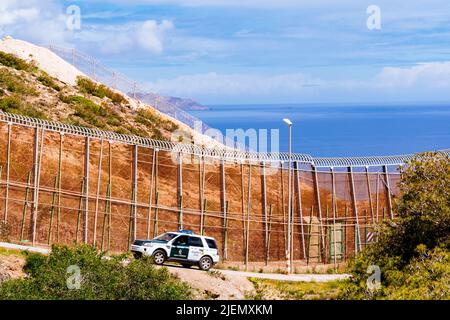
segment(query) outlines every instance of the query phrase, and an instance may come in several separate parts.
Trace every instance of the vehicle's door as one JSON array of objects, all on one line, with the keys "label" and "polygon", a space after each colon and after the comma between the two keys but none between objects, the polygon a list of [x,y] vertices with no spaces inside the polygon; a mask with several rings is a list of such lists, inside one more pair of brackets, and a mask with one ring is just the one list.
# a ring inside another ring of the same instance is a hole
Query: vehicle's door
[{"label": "vehicle's door", "polygon": [[203,256],[205,251],[204,248],[203,242],[201,238],[196,236],[189,236],[189,251],[188,260],[197,261],[199,261],[202,256]]},{"label": "vehicle's door", "polygon": [[174,240],[170,253],[170,258],[177,259],[187,259],[189,254],[189,241],[188,236],[184,235],[180,236]]}]

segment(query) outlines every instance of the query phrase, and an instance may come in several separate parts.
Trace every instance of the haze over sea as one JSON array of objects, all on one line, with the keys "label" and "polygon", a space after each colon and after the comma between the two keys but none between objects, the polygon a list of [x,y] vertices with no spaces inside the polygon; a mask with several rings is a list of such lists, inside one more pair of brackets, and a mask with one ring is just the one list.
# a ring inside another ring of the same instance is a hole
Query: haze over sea
[{"label": "haze over sea", "polygon": [[450,148],[450,103],[444,104],[415,105],[411,104],[368,105],[346,104],[313,104],[245,105],[219,105],[209,106],[209,110],[190,111],[190,113],[203,121],[211,127],[221,130],[224,135],[226,129],[280,129],[280,151],[288,151],[288,129],[281,119],[288,117],[294,123],[293,130],[293,152],[307,153],[316,156],[351,156],[390,155],[403,154]]}]

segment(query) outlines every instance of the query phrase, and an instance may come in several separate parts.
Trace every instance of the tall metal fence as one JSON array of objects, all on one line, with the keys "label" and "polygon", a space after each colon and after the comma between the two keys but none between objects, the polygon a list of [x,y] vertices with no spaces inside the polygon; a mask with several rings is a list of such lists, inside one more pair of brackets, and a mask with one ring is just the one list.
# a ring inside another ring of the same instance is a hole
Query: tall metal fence
[{"label": "tall metal fence", "polygon": [[[11,228],[10,240],[43,245],[79,242],[88,243],[104,250],[127,251],[132,240],[139,238],[150,238],[163,232],[185,228],[217,238],[223,259],[240,263],[283,261],[286,257],[289,191],[292,199],[293,233],[293,257],[295,264],[338,263],[351,257],[373,241],[377,241],[376,226],[380,221],[394,217],[393,204],[398,193],[399,166],[412,156],[401,156],[377,158],[314,158],[308,155],[294,155],[291,170],[283,157],[276,159],[277,155],[237,152],[232,155],[131,136],[121,135],[3,113],[0,113],[0,216]],[[292,172],[292,190],[288,188],[288,172]]]},{"label": "tall metal fence", "polygon": [[[132,98],[136,99],[138,94],[141,96],[152,92],[142,84],[132,80],[123,74],[105,66],[100,62],[94,58],[76,49],[71,49],[53,45],[46,46],[53,52],[66,61],[91,78],[112,88],[120,91]],[[193,129],[196,129],[195,124],[201,122],[200,120],[174,105],[155,103],[154,108],[184,123]],[[209,127],[204,123],[202,129],[205,130]]]}]

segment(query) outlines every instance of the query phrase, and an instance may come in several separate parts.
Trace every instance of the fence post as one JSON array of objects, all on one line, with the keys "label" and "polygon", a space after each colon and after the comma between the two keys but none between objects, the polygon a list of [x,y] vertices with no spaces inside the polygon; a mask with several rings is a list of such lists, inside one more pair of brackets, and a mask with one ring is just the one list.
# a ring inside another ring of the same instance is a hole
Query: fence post
[{"label": "fence post", "polygon": [[371,222],[373,225],[374,221],[375,215],[374,216],[373,204],[371,186],[369,172],[369,166],[365,166],[365,168],[367,183],[368,189],[369,201],[371,216]]},{"label": "fence post", "polygon": [[177,193],[179,208],[178,228],[181,230],[183,229],[183,161],[181,152],[179,152],[178,155],[178,168],[177,173],[178,171],[177,178],[177,189],[178,189]]},{"label": "fence post", "polygon": [[386,186],[388,198],[388,208],[391,220],[392,219],[394,219],[394,216],[392,208],[392,202],[390,185],[389,176],[389,171],[387,165],[384,165],[383,168],[384,174],[385,172],[386,182]]},{"label": "fence post", "polygon": [[110,183],[108,183],[107,187],[105,205],[104,209],[103,222],[102,232],[101,245],[101,251],[104,251],[104,243],[106,228],[107,223],[109,218],[108,215],[109,217],[108,211],[109,213],[110,200],[109,202],[110,194]]},{"label": "fence post", "polygon": [[204,194],[205,174],[205,167],[204,156],[202,156],[199,162],[199,191],[200,211],[200,215],[201,213],[200,220],[200,234],[203,235],[204,233],[204,213],[205,215],[204,209],[205,211],[204,204]]},{"label": "fence post", "polygon": [[156,191],[155,198],[155,213],[153,229],[153,235],[155,238],[158,232],[158,209],[159,199],[159,195],[158,191]]},{"label": "fence post", "polygon": [[247,217],[246,235],[245,256],[245,267],[247,271],[248,269],[249,255],[249,235],[250,229],[249,231],[250,226],[250,222],[251,202],[251,164],[249,161],[248,168],[249,166],[248,185],[248,190]]},{"label": "fence post", "polygon": [[96,194],[95,211],[94,221],[93,240],[93,244],[94,248],[96,246],[97,236],[97,232],[98,212],[99,199],[100,191],[101,179],[102,169],[103,149],[103,139],[101,139],[100,144],[100,148],[99,163],[98,167],[97,186]]},{"label": "fence post", "polygon": [[306,252],[305,235],[304,226],[303,213],[302,204],[301,187],[300,168],[300,164],[297,160],[294,165],[296,170],[297,176],[297,181],[298,199],[298,203],[300,219],[300,223],[302,238],[302,242],[303,256],[305,260],[306,258]]},{"label": "fence post", "polygon": [[11,158],[10,160],[11,148],[11,136],[12,124],[8,122],[8,128],[7,149],[6,170],[6,181],[5,198],[4,217],[4,221],[7,222],[8,214],[8,210],[9,192],[9,188],[10,170],[10,166]]},{"label": "fence post", "polygon": [[315,186],[316,199],[318,207],[319,218],[320,222],[320,229],[321,239],[322,249],[320,250],[321,256],[322,254],[322,259],[324,258],[323,255],[325,254],[324,249],[325,251],[325,238],[323,226],[322,212],[320,198],[320,192],[318,178],[317,170],[316,166],[312,166],[314,174]]},{"label": "fence post", "polygon": [[357,235],[358,248],[360,252],[362,249],[361,238],[360,231],[359,216],[357,204],[356,199],[355,189],[353,171],[352,167],[348,167],[348,171],[350,175],[351,192],[353,208],[355,216],[356,222],[356,226]]},{"label": "fence post", "polygon": [[35,161],[34,170],[34,181],[33,204],[33,212],[32,235],[32,243],[34,246],[36,239],[37,223],[39,196],[40,175],[41,167],[43,150],[44,138],[44,128],[41,129],[41,137],[40,150],[38,149],[39,141],[39,129],[40,128],[36,127],[35,135],[34,156],[34,163]]},{"label": "fence post", "polygon": [[227,261],[227,212],[228,210],[226,196],[226,185],[225,168],[225,164],[223,159],[221,159],[220,163],[221,179],[220,177],[221,198],[223,217],[223,237],[224,241],[223,248],[223,259]]},{"label": "fence post", "polygon": [[336,271],[337,267],[337,253],[336,232],[336,214],[337,216],[336,208],[337,204],[336,195],[336,189],[335,174],[334,169],[335,168],[331,167],[332,179],[332,193],[333,191],[332,198],[332,202],[333,210],[332,208],[333,218],[333,225],[331,229],[333,242],[333,250],[334,248],[333,256],[334,268]]},{"label": "fence post", "polygon": [[84,181],[85,179],[84,188],[84,192],[85,196],[84,203],[84,243],[88,243],[88,237],[89,215],[89,182],[90,160],[90,137],[86,137],[85,140],[85,153],[84,176]]},{"label": "fence post", "polygon": [[138,146],[134,144],[133,149],[133,181],[132,179],[133,187],[133,194],[132,203],[133,201],[132,207],[133,231],[133,241],[137,239],[137,203],[138,181],[138,177],[137,179],[138,171]]},{"label": "fence post", "polygon": [[284,191],[283,166],[283,162],[280,162],[280,167],[281,187],[281,201],[282,205],[283,223],[283,231],[284,237],[285,253],[287,250],[287,240],[288,242],[287,230],[286,214],[284,198]]},{"label": "fence post", "polygon": [[31,172],[29,172],[28,175],[27,182],[27,186],[25,192],[24,207],[23,205],[22,219],[21,230],[20,241],[23,241],[24,239],[24,235],[26,216],[26,212],[28,205],[29,192],[31,185]]},{"label": "fence post", "polygon": [[63,145],[64,133],[62,132],[61,131],[60,136],[59,154],[58,163],[58,189],[57,210],[57,216],[56,237],[56,241],[59,242],[59,238],[61,217],[61,185],[62,167],[62,163]]},{"label": "fence post", "polygon": [[266,264],[267,266],[270,258],[270,240],[272,225],[272,204],[270,204],[269,209],[269,223],[268,221],[269,226],[268,233],[268,237],[266,251]]},{"label": "fence post", "polygon": [[75,68],[76,66],[76,50],[74,47],[72,50],[72,64]]},{"label": "fence post", "polygon": [[153,149],[152,164],[150,181],[149,200],[148,220],[147,221],[147,239],[150,239],[151,214],[153,202],[153,189],[154,179],[155,165],[156,153],[156,149]]},{"label": "fence post", "polygon": [[380,176],[378,171],[377,175],[376,192],[376,218],[377,224],[379,221],[379,188]]},{"label": "fence post", "polygon": [[156,152],[155,173],[155,201],[156,199],[155,206],[155,222],[156,228],[154,228],[153,238],[157,236],[157,226],[158,220],[157,222],[158,217],[157,217],[159,201],[159,189],[158,191],[159,185],[159,178],[158,180],[159,175],[159,171],[158,164],[159,164],[158,153],[159,150],[157,148]]},{"label": "fence post", "polygon": [[85,189],[85,179],[82,179],[81,191],[80,194],[78,212],[77,218],[76,233],[76,243],[78,243],[79,232],[81,221],[81,215],[83,204],[83,197]]},{"label": "fence post", "polygon": [[264,220],[264,229],[265,235],[264,239],[265,241],[264,245],[266,253],[265,256],[266,264],[267,266],[268,258],[268,254],[267,250],[269,237],[269,225],[267,207],[267,195],[266,174],[266,166],[265,161],[261,162],[261,166],[262,192],[262,205]]},{"label": "fence post", "polygon": [[56,201],[57,189],[58,177],[56,176],[54,180],[54,188],[52,198],[52,205],[50,215],[50,222],[48,240],[48,244],[50,245],[52,241],[53,225],[54,216],[54,212]]}]

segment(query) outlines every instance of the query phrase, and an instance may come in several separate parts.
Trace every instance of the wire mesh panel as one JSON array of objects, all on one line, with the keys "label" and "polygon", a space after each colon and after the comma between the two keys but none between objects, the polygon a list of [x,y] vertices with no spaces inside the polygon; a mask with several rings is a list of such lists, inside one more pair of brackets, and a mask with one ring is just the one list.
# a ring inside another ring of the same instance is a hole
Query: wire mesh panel
[{"label": "wire mesh panel", "polygon": [[[0,213],[11,226],[11,239],[15,241],[33,241],[37,244],[87,242],[105,250],[126,251],[134,238],[150,238],[167,231],[177,230],[180,226],[216,238],[222,255],[230,261],[269,262],[286,260],[289,186],[287,162],[241,161],[189,153],[155,149],[153,145],[135,144],[119,140],[107,139],[102,135],[83,135],[73,128],[68,131],[45,128],[38,123],[33,127],[30,122],[8,123],[0,121]],[[293,249],[295,260],[304,260],[308,263],[331,263],[351,257],[374,239],[374,224],[391,216],[392,204],[399,192],[398,184],[400,176],[391,165],[386,171],[386,166],[358,167],[322,168],[316,172],[309,164],[301,163],[292,172]]]},{"label": "wire mesh panel", "polygon": [[245,186],[244,188],[245,178],[243,174],[243,167],[240,163],[231,162],[225,162],[225,189],[227,208],[227,218],[225,222],[228,231],[227,236],[227,259],[233,261],[244,261],[245,257],[245,239],[246,217]]}]

